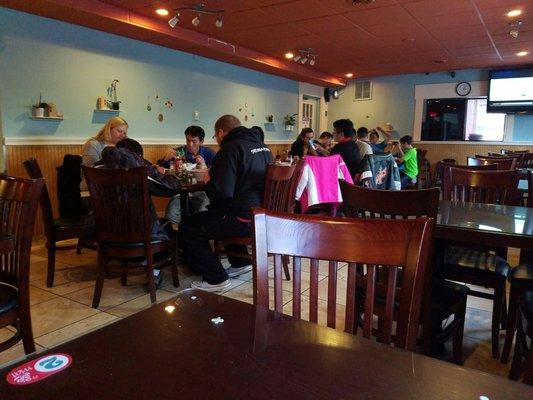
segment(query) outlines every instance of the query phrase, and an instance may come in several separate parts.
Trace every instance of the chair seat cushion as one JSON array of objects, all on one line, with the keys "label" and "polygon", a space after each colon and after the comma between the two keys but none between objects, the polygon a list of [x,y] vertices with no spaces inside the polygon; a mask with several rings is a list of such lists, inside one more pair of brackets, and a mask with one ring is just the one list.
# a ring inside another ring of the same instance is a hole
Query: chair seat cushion
[{"label": "chair seat cushion", "polygon": [[61,228],[66,229],[83,228],[84,224],[84,219],[71,220],[61,219],[57,219],[55,220],[54,221],[54,225],[56,228],[63,229]]},{"label": "chair seat cushion", "polygon": [[529,263],[525,263],[518,266],[512,269],[510,273],[508,278],[510,282],[530,283],[533,291],[533,264]]},{"label": "chair seat cushion", "polygon": [[444,319],[453,314],[456,305],[458,305],[465,300],[471,290],[465,285],[443,279],[435,278],[433,281],[431,297],[431,315],[438,315],[440,319]]},{"label": "chair seat cushion", "polygon": [[475,269],[485,273],[507,277],[510,271],[510,267],[506,260],[490,253],[466,247],[456,246],[451,246],[446,249],[445,258],[445,264],[447,268],[452,267]]},{"label": "chair seat cushion", "polygon": [[0,283],[0,315],[4,314],[10,311],[18,306],[18,290],[12,286],[4,283]]},{"label": "chair seat cushion", "polygon": [[[126,243],[116,242],[105,242],[105,246],[112,247],[132,248],[143,247],[145,246],[145,242],[130,242]],[[158,240],[152,240],[150,244],[154,245],[160,244],[166,241],[162,240],[156,239]]]}]

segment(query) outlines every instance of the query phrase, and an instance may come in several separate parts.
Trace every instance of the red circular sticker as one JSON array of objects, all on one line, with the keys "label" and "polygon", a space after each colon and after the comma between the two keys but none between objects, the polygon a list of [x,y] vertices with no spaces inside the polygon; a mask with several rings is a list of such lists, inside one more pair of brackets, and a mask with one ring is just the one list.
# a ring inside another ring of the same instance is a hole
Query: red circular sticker
[{"label": "red circular sticker", "polygon": [[50,354],[25,363],[15,368],[8,373],[6,377],[7,382],[13,385],[24,385],[31,384],[46,378],[63,370],[70,366],[72,362],[72,357],[66,354],[59,353],[55,354]]}]

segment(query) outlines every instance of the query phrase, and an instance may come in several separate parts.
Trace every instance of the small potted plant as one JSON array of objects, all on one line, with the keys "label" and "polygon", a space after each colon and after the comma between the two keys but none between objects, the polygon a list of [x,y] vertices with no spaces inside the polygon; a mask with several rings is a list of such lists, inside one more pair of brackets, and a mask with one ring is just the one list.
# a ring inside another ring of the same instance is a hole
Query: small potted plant
[{"label": "small potted plant", "polygon": [[267,115],[266,118],[267,123],[273,123],[274,116],[272,115]]},{"label": "small potted plant", "polygon": [[117,96],[117,85],[119,81],[116,79],[114,79],[109,87],[108,86],[107,92],[108,95],[110,99],[111,100],[107,100],[108,107],[109,107],[113,110],[119,110],[121,101],[118,101]]},{"label": "small potted plant", "polygon": [[286,115],[284,118],[285,131],[293,131],[296,124],[296,115],[298,114],[294,114],[290,115]]},{"label": "small potted plant", "polygon": [[39,100],[36,104],[32,105],[33,113],[34,117],[45,117],[45,112],[48,108],[48,104],[43,102],[42,101],[42,96],[41,92],[39,96]]}]

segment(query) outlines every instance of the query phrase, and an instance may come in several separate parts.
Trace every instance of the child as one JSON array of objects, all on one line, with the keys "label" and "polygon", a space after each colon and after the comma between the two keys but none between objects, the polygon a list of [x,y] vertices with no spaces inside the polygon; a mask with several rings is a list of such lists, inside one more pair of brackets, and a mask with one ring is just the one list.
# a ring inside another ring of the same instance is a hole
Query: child
[{"label": "child", "polygon": [[399,165],[401,180],[401,189],[405,189],[413,183],[415,184],[418,173],[417,151],[412,144],[413,140],[411,136],[406,135],[401,138],[398,147],[397,145],[398,155],[396,161]]}]

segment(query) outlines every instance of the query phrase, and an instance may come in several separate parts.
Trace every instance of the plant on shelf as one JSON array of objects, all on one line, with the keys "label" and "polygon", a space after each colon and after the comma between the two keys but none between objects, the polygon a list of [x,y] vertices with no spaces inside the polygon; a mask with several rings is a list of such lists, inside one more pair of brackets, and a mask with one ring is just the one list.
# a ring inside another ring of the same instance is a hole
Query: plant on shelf
[{"label": "plant on shelf", "polygon": [[266,118],[267,123],[273,123],[274,117],[273,115],[267,115]]},{"label": "plant on shelf", "polygon": [[289,114],[284,117],[284,123],[286,132],[287,131],[291,131],[293,130],[295,125],[296,125],[296,116],[298,115],[296,112],[295,114],[289,115]]},{"label": "plant on shelf", "polygon": [[48,108],[48,104],[42,101],[42,93],[40,93],[39,96],[39,100],[36,104],[32,105],[33,113],[34,117],[45,117],[45,113]]},{"label": "plant on shelf", "polygon": [[114,79],[110,85],[107,89],[107,94],[110,100],[106,100],[108,104],[109,107],[113,110],[119,110],[120,105],[121,101],[118,101],[117,96],[117,85],[119,81],[120,80]]}]

